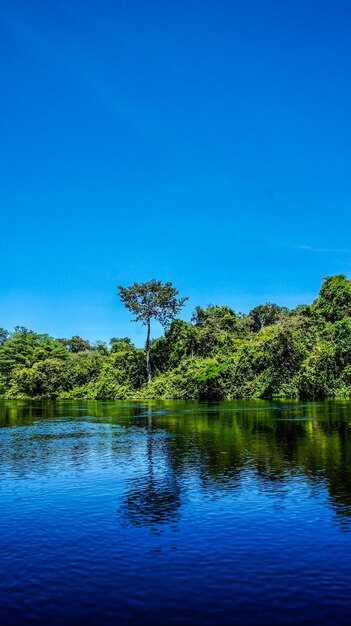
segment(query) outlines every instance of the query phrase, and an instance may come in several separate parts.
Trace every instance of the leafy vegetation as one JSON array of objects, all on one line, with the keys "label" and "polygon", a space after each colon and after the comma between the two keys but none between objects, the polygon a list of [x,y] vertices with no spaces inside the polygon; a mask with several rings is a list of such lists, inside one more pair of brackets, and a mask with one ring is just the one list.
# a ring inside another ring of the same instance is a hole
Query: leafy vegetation
[{"label": "leafy vegetation", "polygon": [[188,298],[185,297],[178,299],[177,296],[179,292],[170,282],[164,283],[154,279],[143,283],[136,282],[132,285],[128,287],[119,286],[119,295],[126,308],[131,311],[135,318],[135,321],[139,321],[147,326],[147,335],[145,348],[146,358],[147,379],[149,384],[151,380],[150,343],[151,320],[155,319],[165,328],[167,328],[180,310]]},{"label": "leafy vegetation", "polygon": [[170,283],[163,284],[155,280],[155,293],[166,285],[168,290],[156,304],[162,308],[137,310],[142,284],[137,284],[124,290],[125,303],[137,318],[148,325],[152,317],[163,320],[166,329],[163,336],[147,343],[148,362],[145,358],[145,350],[135,347],[128,338],[112,338],[109,346],[102,342],[93,344],[77,336],[67,339],[55,339],[45,334],[39,334],[18,326],[12,334],[0,327],[0,398],[55,398],[120,399],[135,398],[218,399],[248,397],[310,397],[351,396],[351,282],[343,274],[324,278],[318,298],[310,305],[302,305],[292,310],[269,303],[258,306],[247,314],[238,313],[226,306],[197,307],[190,322],[174,319],[185,299],[176,300],[177,293]]}]

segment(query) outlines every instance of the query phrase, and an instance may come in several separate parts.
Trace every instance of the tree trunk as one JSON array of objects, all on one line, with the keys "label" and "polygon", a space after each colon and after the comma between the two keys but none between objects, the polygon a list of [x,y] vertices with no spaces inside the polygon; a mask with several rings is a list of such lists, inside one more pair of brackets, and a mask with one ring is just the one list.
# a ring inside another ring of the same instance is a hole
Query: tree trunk
[{"label": "tree trunk", "polygon": [[147,329],[146,350],[146,358],[147,378],[147,382],[150,383],[151,381],[151,374],[150,353],[150,319],[148,319],[147,325]]}]

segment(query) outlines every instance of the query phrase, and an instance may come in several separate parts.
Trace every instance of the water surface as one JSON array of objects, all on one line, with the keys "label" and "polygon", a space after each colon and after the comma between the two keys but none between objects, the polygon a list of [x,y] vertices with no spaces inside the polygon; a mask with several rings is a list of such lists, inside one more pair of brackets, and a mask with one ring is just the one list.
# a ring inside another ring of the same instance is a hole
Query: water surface
[{"label": "water surface", "polygon": [[351,608],[351,401],[304,402],[243,401],[215,403],[183,402],[148,403],[98,402],[4,402],[0,403],[0,620],[2,624],[301,624],[349,624]]}]

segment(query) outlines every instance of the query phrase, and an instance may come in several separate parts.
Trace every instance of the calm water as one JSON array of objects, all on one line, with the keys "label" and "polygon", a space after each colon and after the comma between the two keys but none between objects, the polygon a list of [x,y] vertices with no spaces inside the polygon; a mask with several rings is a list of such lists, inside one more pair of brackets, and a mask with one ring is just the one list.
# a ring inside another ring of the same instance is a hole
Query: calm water
[{"label": "calm water", "polygon": [[211,403],[165,403],[79,402],[46,403],[0,402],[0,620],[2,624],[280,624],[350,624],[351,608],[351,402],[338,401],[307,403],[254,401]]}]

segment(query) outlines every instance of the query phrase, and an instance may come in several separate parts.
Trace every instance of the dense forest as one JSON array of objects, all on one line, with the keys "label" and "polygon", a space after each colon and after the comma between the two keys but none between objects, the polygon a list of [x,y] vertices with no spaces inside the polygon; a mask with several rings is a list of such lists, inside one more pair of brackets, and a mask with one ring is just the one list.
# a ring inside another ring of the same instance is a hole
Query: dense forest
[{"label": "dense forest", "polygon": [[[210,305],[206,308],[196,307],[190,323],[166,314],[164,336],[149,340],[149,324],[146,350],[135,347],[129,338],[112,338],[108,346],[104,341],[92,343],[79,337],[55,339],[46,334],[39,334],[20,326],[10,332],[0,327],[0,397],[7,399],[33,398],[138,399],[225,399],[250,397],[267,398],[274,396],[284,397],[319,398],[331,396],[351,396],[351,281],[341,274],[327,277],[323,280],[319,296],[311,305],[301,305],[292,310],[270,303],[259,305],[246,314],[238,313],[227,306]],[[173,314],[177,313],[186,298],[173,302]],[[125,298],[131,294],[125,288]]]}]

